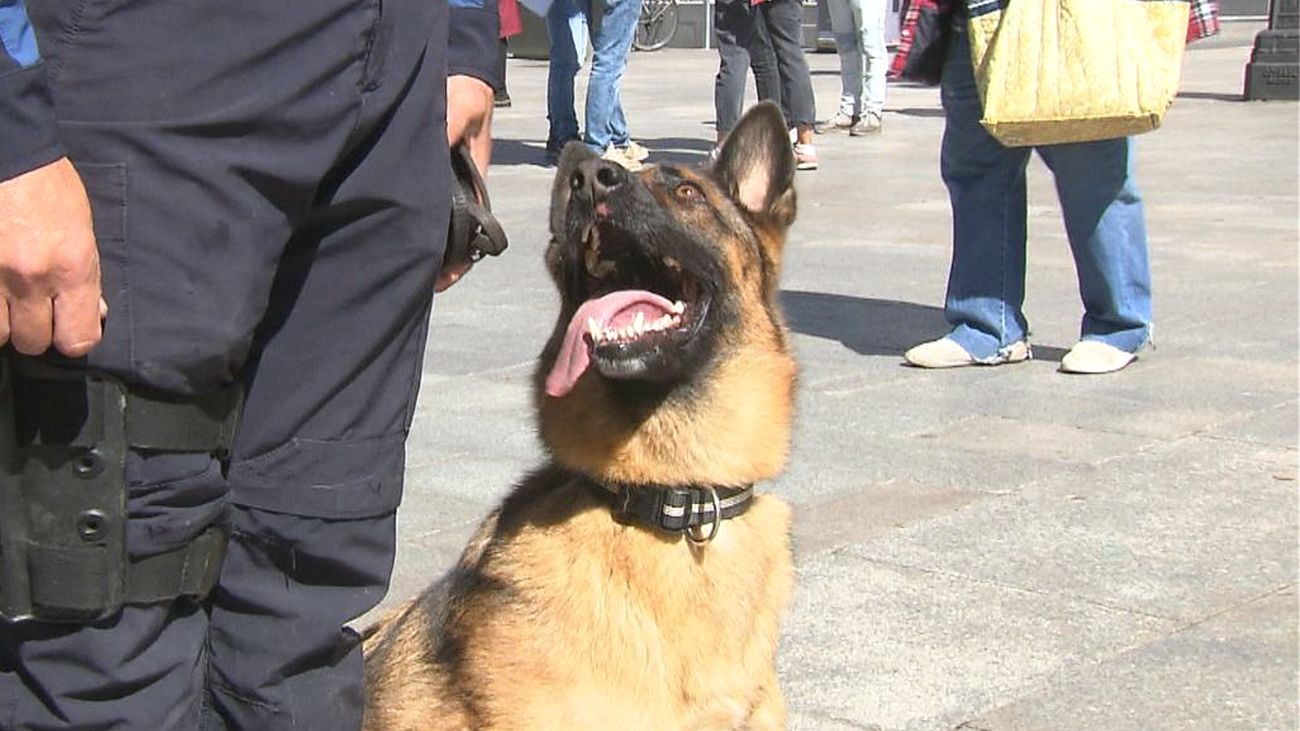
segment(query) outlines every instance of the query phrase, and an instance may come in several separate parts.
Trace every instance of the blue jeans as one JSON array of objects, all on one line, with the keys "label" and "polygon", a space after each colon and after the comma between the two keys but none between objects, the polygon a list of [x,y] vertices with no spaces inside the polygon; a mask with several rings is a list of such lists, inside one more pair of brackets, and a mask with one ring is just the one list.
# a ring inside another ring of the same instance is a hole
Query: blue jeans
[{"label": "blue jeans", "polygon": [[[941,150],[941,173],[949,191],[953,215],[953,254],[944,314],[954,328],[949,336],[979,360],[994,360],[1014,343],[1028,338],[1029,327],[1022,310],[1025,290],[1027,201],[1025,173],[1031,148],[1005,148],[980,125],[982,108],[974,78],[967,35],[961,27],[954,32],[942,75],[941,96],[947,120]],[[1144,207],[1134,179],[1134,151],[1131,137],[1093,142],[1034,147],[1053,172],[1085,310],[1081,325],[1081,340],[1098,340],[1127,352],[1138,352],[1151,337],[1151,288]]]},{"label": "blue jeans", "polygon": [[623,147],[631,141],[621,99],[620,84],[630,51],[642,0],[606,0],[599,23],[592,18],[593,0],[555,0],[548,12],[546,20],[550,45],[550,58],[548,80],[548,150],[556,151],[569,141],[580,138],[574,103],[574,79],[586,55],[588,39],[592,45],[592,64],[586,100],[586,130],[582,138],[592,148],[602,150],[611,145]]},{"label": "blue jeans", "polygon": [[886,0],[829,0],[828,7],[841,68],[842,93],[840,99],[839,111],[848,117],[857,117],[865,113],[882,115],[885,98],[886,78],[889,62],[885,38]]}]

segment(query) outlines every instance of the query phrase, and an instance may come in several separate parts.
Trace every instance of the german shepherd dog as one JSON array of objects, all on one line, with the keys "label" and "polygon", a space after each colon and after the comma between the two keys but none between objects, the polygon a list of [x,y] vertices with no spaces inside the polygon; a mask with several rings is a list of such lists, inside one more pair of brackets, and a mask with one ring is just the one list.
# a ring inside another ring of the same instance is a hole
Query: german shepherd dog
[{"label": "german shepherd dog", "polygon": [[777,628],[793,584],[789,506],[770,495],[753,495],[753,483],[776,476],[788,454],[796,371],[776,296],[784,236],[795,215],[794,159],[780,111],[766,103],[751,110],[731,133],[711,170],[652,165],[634,174],[574,143],[563,150],[554,185],[546,263],[563,299],[560,318],[541,358],[534,382],[541,437],[551,461],[525,478],[480,527],[450,574],[381,620],[366,638],[367,731],[442,729],[596,730],[784,729],[786,712],[776,673]]}]

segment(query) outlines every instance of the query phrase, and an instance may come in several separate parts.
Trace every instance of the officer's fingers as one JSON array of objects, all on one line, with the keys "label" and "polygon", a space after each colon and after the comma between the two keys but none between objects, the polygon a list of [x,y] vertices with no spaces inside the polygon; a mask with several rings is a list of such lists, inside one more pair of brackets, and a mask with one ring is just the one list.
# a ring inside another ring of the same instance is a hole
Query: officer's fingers
[{"label": "officer's fingers", "polygon": [[459,281],[473,266],[473,262],[468,260],[450,265],[445,265],[439,274],[435,283],[435,292],[440,293],[448,289]]},{"label": "officer's fingers", "polygon": [[10,319],[10,342],[16,350],[27,355],[38,355],[45,352],[50,347],[53,336],[53,303],[48,297],[35,296],[21,299],[10,299],[8,303]]},{"label": "officer's fingers", "polygon": [[96,282],[96,286],[85,286],[78,289],[61,293],[53,300],[53,345],[60,352],[69,357],[79,357],[85,354],[99,342],[102,336],[102,327],[100,314],[102,301],[99,295],[99,289]]}]

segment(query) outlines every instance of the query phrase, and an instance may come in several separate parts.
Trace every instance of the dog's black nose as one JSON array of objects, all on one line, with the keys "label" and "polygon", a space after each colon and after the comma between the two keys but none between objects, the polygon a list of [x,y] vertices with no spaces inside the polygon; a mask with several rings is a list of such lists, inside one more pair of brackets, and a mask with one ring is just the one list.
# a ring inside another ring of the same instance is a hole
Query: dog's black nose
[{"label": "dog's black nose", "polygon": [[599,158],[595,158],[582,162],[571,175],[570,185],[574,195],[591,203],[595,203],[605,199],[614,191],[627,182],[627,170],[614,162]]}]

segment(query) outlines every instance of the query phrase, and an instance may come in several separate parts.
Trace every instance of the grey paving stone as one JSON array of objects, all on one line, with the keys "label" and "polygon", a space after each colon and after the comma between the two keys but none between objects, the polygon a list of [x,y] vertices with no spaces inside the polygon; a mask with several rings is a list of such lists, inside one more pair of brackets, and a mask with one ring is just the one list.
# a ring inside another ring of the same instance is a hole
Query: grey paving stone
[{"label": "grey paving stone", "polygon": [[1181,731],[1192,729],[1211,731],[1291,731],[1297,728],[1296,595],[1294,585],[1156,641],[1087,667],[1077,667],[1047,679],[1045,688],[1007,706],[983,714],[959,728],[982,731],[1064,731],[1104,729],[1111,731]]},{"label": "grey paving stone", "polygon": [[1239,451],[1232,445],[1209,439],[1191,438],[1079,472],[1063,467],[1054,480],[1041,481],[1003,499],[978,503],[965,510],[846,549],[855,556],[1037,591],[1082,598],[1106,606],[1188,622],[1207,617],[1296,579],[1296,483],[1275,479],[1287,456],[1273,452]]},{"label": "grey paving stone", "polygon": [[891,730],[952,728],[985,708],[999,706],[1047,676],[1074,665],[1089,664],[1160,637],[1174,626],[1171,622],[1070,599],[934,571],[897,567],[838,552],[818,556],[799,567],[795,603],[783,629],[781,679],[791,710],[792,728],[836,728],[821,725],[823,719],[842,719]]},{"label": "grey paving stone", "polygon": [[797,561],[854,543],[860,543],[912,523],[955,511],[978,500],[994,497],[986,493],[940,488],[908,482],[893,481],[885,483],[865,486],[849,491],[840,497],[795,507],[793,531]]}]

